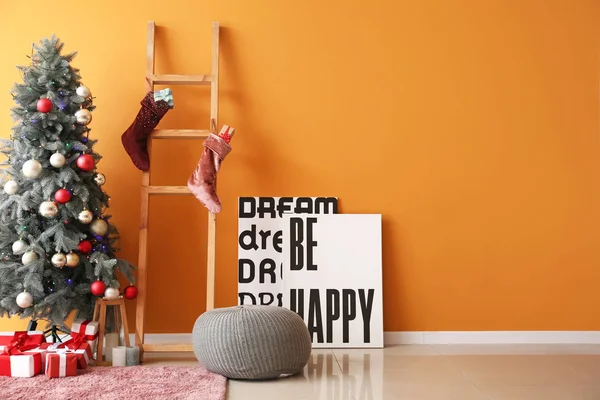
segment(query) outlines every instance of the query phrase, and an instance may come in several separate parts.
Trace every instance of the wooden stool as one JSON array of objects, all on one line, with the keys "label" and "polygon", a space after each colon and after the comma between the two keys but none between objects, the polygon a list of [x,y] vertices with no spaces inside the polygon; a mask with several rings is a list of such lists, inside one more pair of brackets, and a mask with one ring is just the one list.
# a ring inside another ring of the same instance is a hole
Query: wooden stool
[{"label": "wooden stool", "polygon": [[[96,363],[96,365],[104,365],[103,356],[103,342],[106,323],[106,306],[119,306],[121,318],[122,327],[123,325],[125,345],[130,348],[129,332],[128,327],[126,310],[124,298],[120,297],[113,300],[99,298],[96,300],[93,319],[95,321],[99,321]],[[115,313],[115,326],[118,326],[118,321]]]}]

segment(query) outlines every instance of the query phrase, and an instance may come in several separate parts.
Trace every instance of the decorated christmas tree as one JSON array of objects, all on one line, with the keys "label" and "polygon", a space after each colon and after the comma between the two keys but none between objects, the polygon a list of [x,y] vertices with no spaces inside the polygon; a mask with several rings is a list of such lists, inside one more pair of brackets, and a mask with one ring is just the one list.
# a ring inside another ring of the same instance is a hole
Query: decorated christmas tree
[{"label": "decorated christmas tree", "polygon": [[[131,283],[133,266],[128,262],[116,257],[118,233],[106,212],[109,205],[109,196],[102,188],[106,178],[96,170],[101,156],[94,151],[95,140],[90,136],[93,106],[93,99],[89,89],[81,83],[80,71],[70,65],[76,53],[62,54],[64,44],[53,35],[34,46],[30,65],[18,67],[24,82],[15,84],[12,93],[16,106],[11,110],[15,122],[10,140],[4,140],[2,151],[7,157],[3,165],[3,191],[0,195],[0,316],[15,315],[36,320],[44,320],[66,331],[65,320],[75,309],[77,318],[91,319],[95,296],[116,297],[119,293],[119,282],[116,272],[120,271]],[[126,298],[134,298],[137,292],[134,286],[128,286],[124,292]]]}]

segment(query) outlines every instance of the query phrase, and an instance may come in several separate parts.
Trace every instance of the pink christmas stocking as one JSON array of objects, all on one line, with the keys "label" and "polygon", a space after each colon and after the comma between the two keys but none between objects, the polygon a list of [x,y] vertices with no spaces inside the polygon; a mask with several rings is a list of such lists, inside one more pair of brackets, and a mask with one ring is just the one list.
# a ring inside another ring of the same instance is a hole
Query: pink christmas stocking
[{"label": "pink christmas stocking", "polygon": [[137,168],[143,171],[149,170],[149,157],[147,149],[147,137],[154,129],[162,118],[172,106],[165,99],[155,100],[155,92],[149,91],[141,102],[141,107],[135,119],[126,131],[121,136],[122,143],[126,151]]},{"label": "pink christmas stocking", "polygon": [[201,203],[212,213],[219,213],[221,210],[221,203],[217,193],[217,174],[225,157],[230,153],[231,149],[229,142],[233,135],[234,129],[225,125],[218,135],[211,133],[208,138],[204,141],[204,148],[198,164],[194,171],[188,180],[187,185],[190,190]]}]

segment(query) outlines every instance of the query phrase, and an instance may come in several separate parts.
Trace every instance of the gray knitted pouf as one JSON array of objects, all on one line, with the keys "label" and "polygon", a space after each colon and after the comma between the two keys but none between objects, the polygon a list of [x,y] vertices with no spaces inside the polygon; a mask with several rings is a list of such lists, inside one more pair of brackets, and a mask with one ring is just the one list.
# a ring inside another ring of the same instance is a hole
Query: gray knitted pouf
[{"label": "gray knitted pouf", "polygon": [[290,374],[295,374],[303,370],[309,360],[312,346],[309,331],[301,317],[289,309],[273,306],[244,306],[213,309],[202,314],[196,321],[193,328],[193,346],[195,355],[200,363],[210,371],[232,379],[271,379]]}]

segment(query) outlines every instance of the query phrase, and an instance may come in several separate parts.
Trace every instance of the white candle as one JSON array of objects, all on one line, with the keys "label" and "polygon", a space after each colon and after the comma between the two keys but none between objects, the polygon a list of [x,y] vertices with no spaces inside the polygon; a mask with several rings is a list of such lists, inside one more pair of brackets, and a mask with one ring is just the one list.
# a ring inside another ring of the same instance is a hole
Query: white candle
[{"label": "white candle", "polygon": [[117,347],[119,344],[119,334],[117,333],[109,333],[105,335],[105,345],[104,350],[105,360],[108,361],[112,361],[112,354],[113,348]]},{"label": "white candle", "polygon": [[139,347],[135,346],[131,346],[133,347],[127,347],[126,352],[126,356],[127,360],[126,361],[126,365],[129,366],[139,365]]},{"label": "white candle", "polygon": [[126,347],[124,346],[117,346],[112,349],[112,365],[115,366],[126,366]]}]

